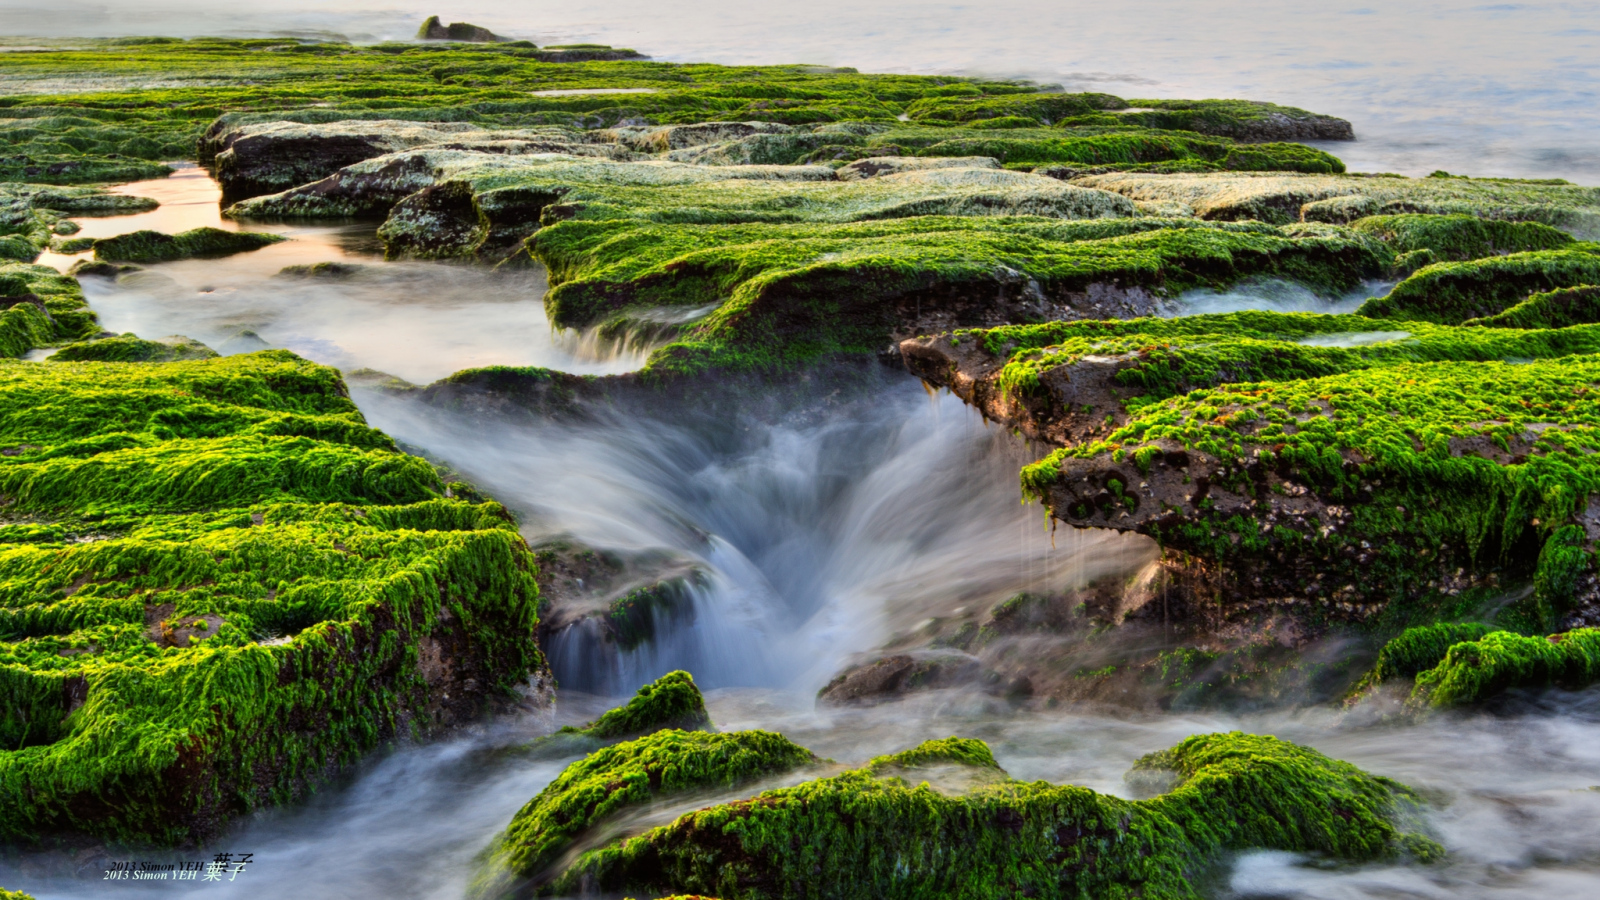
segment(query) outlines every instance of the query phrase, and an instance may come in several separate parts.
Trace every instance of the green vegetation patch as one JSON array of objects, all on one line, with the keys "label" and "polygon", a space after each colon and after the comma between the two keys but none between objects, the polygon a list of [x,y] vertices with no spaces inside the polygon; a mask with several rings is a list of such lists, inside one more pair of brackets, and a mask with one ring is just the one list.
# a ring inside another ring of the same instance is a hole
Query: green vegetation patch
[{"label": "green vegetation patch", "polygon": [[62,275],[48,266],[0,263],[0,356],[15,357],[33,349],[91,337],[99,332],[95,315],[88,307],[80,286],[74,278]]},{"label": "green vegetation patch", "polygon": [[674,318],[654,310],[696,311],[681,327],[682,339],[656,352],[646,367],[646,374],[689,374],[712,368],[739,370],[777,369],[828,354],[878,352],[907,306],[933,311],[967,296],[988,307],[999,292],[1037,301],[1041,319],[1053,303],[1070,310],[1096,284],[1169,295],[1194,287],[1227,285],[1245,277],[1274,276],[1337,291],[1385,269],[1391,258],[1382,244],[1364,236],[1335,230],[1301,235],[1254,223],[1211,226],[1191,221],[1129,219],[1068,222],[1019,218],[929,217],[834,227],[764,225],[667,227],[565,221],[541,230],[529,243],[530,252],[548,266],[554,286],[545,303],[557,325],[580,327],[616,319]]},{"label": "green vegetation patch", "polygon": [[74,233],[78,227],[65,219],[65,215],[117,215],[145,211],[157,207],[156,201],[144,198],[106,193],[95,188],[75,187],[51,187],[12,183],[0,183],[0,266],[8,261],[33,262],[56,235]]},{"label": "green vegetation patch", "polygon": [[1118,357],[1126,363],[1114,376],[1115,383],[1137,390],[1138,400],[1127,403],[1133,410],[1154,401],[1225,383],[1292,381],[1408,362],[1543,359],[1600,353],[1600,328],[1589,326],[1548,329],[1467,329],[1414,321],[1374,319],[1363,316],[1251,311],[1164,319],[1060,322],[957,332],[957,340],[975,339],[1006,362],[995,377],[999,388],[1021,397],[1041,394],[1049,372],[1071,368],[1087,357]]},{"label": "green vegetation patch", "polygon": [[1255,219],[1279,224],[1297,221],[1348,223],[1371,216],[1407,213],[1465,214],[1488,219],[1544,223],[1585,239],[1600,238],[1600,187],[1582,187],[1562,182],[1456,178],[1409,178],[1379,175],[1332,175],[1233,172],[1227,173],[1166,174],[1113,173],[1079,178],[1073,183],[1120,193],[1146,206],[1153,214],[1187,216],[1218,220]]},{"label": "green vegetation patch", "polygon": [[[1416,797],[1399,784],[1278,739],[1233,733],[1198,736],[1140,761],[1138,769],[1170,771],[1181,783],[1151,800],[1129,801],[1074,786],[990,780],[953,793],[870,767],[686,814],[670,824],[584,854],[549,887],[557,893],[578,887],[617,891],[692,892],[729,898],[830,896],[839,898],[988,897],[1000,890],[1038,896],[1197,897],[1195,883],[1225,852],[1261,848],[1323,853],[1357,861],[1407,854],[1432,859],[1441,849],[1425,837],[1400,831],[1394,820]],[[956,755],[983,767],[987,756],[969,747]],[[928,755],[947,760],[950,747]]]},{"label": "green vegetation patch", "polygon": [[1462,262],[1449,262],[1426,266],[1395,286],[1386,296],[1367,301],[1357,312],[1377,318],[1422,320],[1456,325],[1468,320],[1494,316],[1523,301],[1532,294],[1600,282],[1600,243],[1576,243],[1567,249],[1529,252]]},{"label": "green vegetation patch", "polygon": [[448,499],[431,464],[396,452],[390,438],[366,426],[336,372],[278,350],[250,355],[174,363],[0,362],[0,489],[9,499],[0,528],[0,713],[0,840],[30,842],[59,833],[86,833],[108,840],[165,843],[205,840],[238,815],[298,797],[387,739],[426,734],[516,698],[542,660],[534,644],[538,592],[531,555],[503,507]]},{"label": "green vegetation patch", "polygon": [[697,731],[663,730],[646,737],[600,749],[572,764],[515,815],[487,852],[470,893],[476,897],[500,897],[518,881],[541,878],[586,834],[622,812],[677,795],[728,789],[819,762],[813,754],[780,735],[759,730],[716,735]]},{"label": "green vegetation patch", "polygon": [[641,735],[664,729],[694,730],[711,728],[711,721],[705,708],[703,698],[689,673],[682,671],[673,671],[639,689],[626,705],[608,711],[595,721],[580,728],[569,728],[562,731],[605,740]]},{"label": "green vegetation patch", "polygon": [[1443,708],[1476,703],[1505,690],[1518,687],[1537,688],[1555,685],[1576,689],[1600,681],[1600,629],[1586,628],[1548,636],[1523,636],[1509,631],[1497,631],[1452,645],[1436,666],[1418,673],[1411,703],[1419,707]]},{"label": "green vegetation patch", "polygon": [[147,230],[96,240],[93,245],[96,259],[121,262],[149,263],[201,257],[223,256],[255,249],[285,240],[280,234],[229,231],[210,227],[201,227],[173,235]]},{"label": "green vegetation patch", "polygon": [[1600,322],[1600,286],[1587,285],[1535,294],[1495,315],[1467,320],[1465,325],[1508,328],[1533,328],[1540,327],[1559,328]]},{"label": "green vegetation patch", "polygon": [[[1600,486],[1600,413],[1589,398],[1600,376],[1600,355],[1553,358],[1531,365],[1495,362],[1407,363],[1300,381],[1245,383],[1195,391],[1142,408],[1105,439],[1061,450],[1022,471],[1024,490],[1046,498],[1059,518],[1144,530],[1164,543],[1247,579],[1258,577],[1326,615],[1369,617],[1394,600],[1401,625],[1408,610],[1428,615],[1429,598],[1483,584],[1533,577],[1538,548],[1577,517]],[[1146,477],[1161,486],[1161,497],[1132,485]],[[1463,583],[1450,573],[1459,568],[1471,573]]]},{"label": "green vegetation patch", "polygon": [[66,345],[48,358],[53,362],[84,361],[128,362],[167,362],[213,358],[218,355],[214,350],[196,341],[179,336],[159,341],[142,340],[130,332],[119,336]]}]

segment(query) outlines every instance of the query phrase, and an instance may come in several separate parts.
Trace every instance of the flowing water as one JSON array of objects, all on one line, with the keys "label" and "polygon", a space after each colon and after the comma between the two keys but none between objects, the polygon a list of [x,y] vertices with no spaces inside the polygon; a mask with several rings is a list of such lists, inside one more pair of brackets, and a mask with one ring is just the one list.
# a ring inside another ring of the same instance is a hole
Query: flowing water
[{"label": "flowing water", "polygon": [[[1150,715],[1093,710],[1016,708],[983,694],[936,692],[861,711],[817,707],[814,692],[843,664],[941,618],[988,606],[1019,590],[1058,591],[1147,563],[1148,544],[1101,533],[1048,530],[1038,507],[1018,504],[1016,468],[1042,453],[983,421],[949,395],[928,396],[914,380],[886,372],[872,396],[781,421],[614,417],[580,425],[458,418],[396,395],[358,388],[354,395],[373,424],[448,463],[516,510],[532,543],[568,538],[675,571],[692,571],[689,612],[657,621],[656,639],[625,653],[606,646],[582,620],[551,636],[550,656],[564,686],[554,719],[509,720],[435,744],[395,749],[299,807],[260,813],[205,850],[255,853],[250,869],[231,884],[117,884],[114,890],[159,897],[460,898],[477,852],[564,764],[512,759],[494,748],[591,716],[640,683],[678,666],[695,671],[721,728],[771,728],[845,764],[953,733],[987,740],[1010,773],[1124,794],[1121,776],[1135,758],[1191,734],[1236,728],[1295,740],[1422,789],[1431,801],[1428,823],[1453,854],[1436,867],[1338,866],[1279,852],[1242,855],[1209,890],[1219,898],[1527,898],[1600,896],[1600,690],[1513,699],[1493,709],[1400,726],[1324,710]],[[1597,4],[1528,5],[1323,3],[1313,7],[1181,4],[1170,0],[1109,4],[744,4],[715,0],[666,16],[639,1],[490,4],[479,1],[437,11],[544,44],[596,39],[676,60],[845,63],[865,70],[1014,75],[1134,96],[1249,96],[1351,117],[1362,141],[1327,147],[1358,169],[1600,179],[1600,114],[1596,110]],[[279,345],[343,369],[374,368],[420,384],[480,364],[535,365],[597,375],[637,368],[650,347],[608,348],[590,336],[552,332],[540,305],[541,274],[502,276],[463,266],[383,262],[369,222],[311,227],[251,223],[294,240],[228,259],[164,264],[118,280],[85,278],[86,292],[106,328],[150,337],[182,333],[229,352]],[[44,35],[340,32],[359,40],[406,36],[432,8],[363,0],[233,10],[186,0],[95,3],[0,0],[0,33]],[[87,236],[234,224],[217,217],[215,185],[190,167],[170,179],[121,188],[163,200],[162,209],[136,217],[79,220]],[[1332,300],[1271,282],[1182,297],[1185,313],[1246,309],[1349,311],[1384,285]],[[0,883],[48,898],[105,896],[96,874],[61,875],[59,859],[0,858]],[[279,276],[281,267],[329,260],[364,267],[341,279]],[[1392,337],[1341,335],[1351,345]],[[0,94],[48,85],[0,84]]]}]

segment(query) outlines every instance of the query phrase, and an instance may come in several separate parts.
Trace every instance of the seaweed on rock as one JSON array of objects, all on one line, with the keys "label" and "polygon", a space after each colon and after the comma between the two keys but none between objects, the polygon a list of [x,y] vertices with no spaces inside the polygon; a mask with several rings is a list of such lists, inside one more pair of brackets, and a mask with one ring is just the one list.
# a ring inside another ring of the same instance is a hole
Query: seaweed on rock
[{"label": "seaweed on rock", "polygon": [[127,362],[169,362],[185,360],[214,358],[219,354],[205,345],[186,337],[176,336],[157,341],[142,340],[130,332],[119,336],[104,338],[65,345],[48,358],[53,362],[86,361]]},{"label": "seaweed on rock", "polygon": [[278,350],[245,356],[174,363],[0,362],[0,488],[10,499],[0,531],[0,744],[0,840],[33,842],[61,833],[85,833],[109,840],[164,843],[205,839],[250,810],[299,797],[385,740],[431,733],[504,704],[541,700],[542,659],[533,643],[538,595],[532,556],[502,506],[450,500],[429,463],[397,453],[387,437],[365,425],[335,371]]},{"label": "seaweed on rock", "polygon": [[1374,318],[1407,319],[1452,324],[1495,316],[1522,302],[1532,294],[1600,282],[1600,244],[1583,242],[1560,249],[1519,253],[1460,262],[1443,262],[1425,267],[1395,286],[1386,296],[1367,301],[1357,312]]},{"label": "seaweed on rock", "polygon": [[1600,629],[1586,628],[1548,636],[1526,636],[1507,631],[1495,631],[1475,640],[1453,644],[1438,665],[1417,674],[1411,704],[1420,708],[1443,708],[1476,703],[1507,689],[1519,687],[1535,688],[1553,685],[1578,688],[1600,681]]},{"label": "seaweed on rock", "polygon": [[96,240],[93,245],[96,259],[109,261],[147,263],[226,255],[252,250],[285,240],[283,236],[269,233],[229,231],[210,227],[201,227],[173,235],[147,230]]},{"label": "seaweed on rock", "polygon": [[579,728],[568,728],[563,731],[605,740],[636,736],[664,729],[711,729],[711,721],[705,708],[703,698],[691,675],[683,671],[673,671],[640,688],[626,705],[608,711],[595,721]]},{"label": "seaweed on rock", "polygon": [[[1137,769],[1172,771],[1180,784],[1150,800],[1129,801],[1078,787],[1007,780],[979,741],[938,741],[859,769],[687,814],[665,826],[582,853],[546,890],[689,891],[734,898],[826,896],[842,898],[991,897],[997,890],[1040,897],[1117,896],[1197,898],[1194,880],[1228,851],[1263,848],[1325,853],[1358,861],[1410,854],[1428,860],[1440,852],[1437,843],[1398,828],[1395,820],[1417,800],[1408,788],[1275,738],[1232,733],[1196,736],[1139,762]],[[925,780],[918,768],[927,764],[966,766],[995,774],[952,789]]]},{"label": "seaweed on rock", "polygon": [[1508,328],[1562,328],[1576,325],[1600,323],[1600,286],[1585,285],[1530,295],[1527,299],[1494,315],[1466,320],[1465,325]]},{"label": "seaweed on rock", "polygon": [[668,729],[641,738],[599,749],[569,766],[537,796],[524,806],[484,855],[470,892],[473,897],[501,897],[519,882],[548,880],[550,871],[591,830],[628,809],[691,792],[734,788],[761,778],[777,775],[819,762],[813,754],[780,735],[763,731],[746,731],[723,734]]},{"label": "seaweed on rock", "polygon": [[1065,522],[1149,533],[1167,548],[1169,561],[1196,575],[1195,616],[1223,619],[1244,613],[1288,612],[1311,622],[1430,619],[1475,589],[1534,576],[1536,552],[1555,531],[1592,520],[1590,497],[1600,489],[1600,418],[1588,398],[1600,373],[1600,356],[1578,355],[1524,365],[1490,362],[1408,363],[1297,381],[1247,383],[1203,389],[1144,407],[1103,438],[1062,450],[1022,470],[1023,487]]}]

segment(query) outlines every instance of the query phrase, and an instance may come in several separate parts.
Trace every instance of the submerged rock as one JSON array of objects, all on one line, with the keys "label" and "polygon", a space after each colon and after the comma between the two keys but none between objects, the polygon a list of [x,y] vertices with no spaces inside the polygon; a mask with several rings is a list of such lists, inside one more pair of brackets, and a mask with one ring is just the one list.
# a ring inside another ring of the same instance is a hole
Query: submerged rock
[{"label": "submerged rock", "polygon": [[[1226,853],[1258,848],[1321,853],[1352,860],[1408,857],[1428,861],[1442,854],[1438,844],[1395,824],[1418,800],[1406,787],[1277,739],[1233,733],[1197,736],[1136,763],[1136,775],[1164,773],[1168,791],[1150,799],[1129,801],[1077,787],[1011,780],[981,741],[950,738],[872,760],[864,767],[696,810],[692,796],[679,805],[684,814],[660,826],[627,810],[697,785],[732,787],[749,778],[814,764],[814,757],[778,736],[755,732],[699,737],[666,731],[650,739],[605,750],[573,765],[525,808],[487,853],[473,895],[480,898],[587,891],[698,892],[725,897],[989,897],[997,885],[1034,896],[1091,896],[1131,888],[1148,898],[1192,898],[1196,879]],[[734,746],[752,761],[737,769],[722,760]]]},{"label": "submerged rock", "polygon": [[96,259],[104,261],[145,263],[171,261],[199,257],[222,256],[252,250],[286,240],[283,236],[271,233],[230,231],[208,227],[201,227],[173,235],[147,230],[96,240],[93,244]]},{"label": "submerged rock", "polygon": [[0,604],[0,662],[10,685],[0,703],[0,840],[24,843],[71,832],[139,844],[204,841],[256,808],[301,797],[384,741],[430,735],[498,708],[548,703],[549,688],[534,640],[538,594],[532,557],[509,514],[497,504],[450,500],[430,463],[396,452],[390,438],[366,426],[335,371],[278,350],[249,356],[170,363],[4,362],[0,489],[12,500],[0,537],[9,592]]},{"label": "submerged rock", "polygon": [[979,660],[961,652],[918,651],[886,656],[844,670],[818,691],[818,703],[833,705],[859,704],[898,699],[909,693],[946,688],[975,687],[994,687],[998,677],[985,672]]}]

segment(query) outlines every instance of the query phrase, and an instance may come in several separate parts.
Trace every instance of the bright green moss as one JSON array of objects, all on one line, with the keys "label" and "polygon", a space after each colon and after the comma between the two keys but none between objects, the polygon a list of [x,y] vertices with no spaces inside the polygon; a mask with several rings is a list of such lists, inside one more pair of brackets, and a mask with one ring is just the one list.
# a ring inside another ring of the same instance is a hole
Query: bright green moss
[{"label": "bright green moss", "polygon": [[[1034,166],[1069,163],[1081,166],[1118,168],[1132,165],[1178,161],[1191,161],[1203,164],[1203,168],[1221,170],[1260,170],[1336,174],[1344,172],[1344,164],[1330,154],[1299,144],[1277,143],[1239,146],[1225,140],[1201,138],[1193,134],[1129,131],[1101,135],[1074,137],[1021,138],[1002,135],[963,138],[955,135],[916,152],[917,156],[988,156],[1008,166]],[[893,143],[896,135],[892,132],[874,139],[883,144]]]},{"label": "bright green moss", "polygon": [[1600,238],[1600,188],[1542,181],[1520,181],[1508,179],[1407,178],[1383,176],[1229,172],[1189,174],[1147,175],[1136,173],[1116,173],[1077,178],[1074,183],[1120,193],[1144,205],[1152,214],[1191,216],[1212,220],[1253,219],[1281,224],[1296,221],[1346,223],[1370,216],[1403,213],[1466,214],[1488,219],[1539,222],[1587,239]]},{"label": "bright green moss", "polygon": [[1455,644],[1435,667],[1418,674],[1411,702],[1418,707],[1444,708],[1476,703],[1507,689],[1522,687],[1534,688],[1557,685],[1573,688],[1586,686],[1600,679],[1600,629],[1586,628],[1549,636],[1525,636],[1506,631],[1493,632],[1477,640]]},{"label": "bright green moss", "polygon": [[1465,214],[1446,215],[1401,214],[1369,217],[1352,222],[1350,227],[1373,235],[1393,247],[1397,255],[1427,251],[1435,261],[1463,261],[1513,253],[1558,249],[1573,243],[1571,236],[1550,226],[1535,222],[1517,222],[1487,219]]},{"label": "bright green moss", "polygon": [[200,257],[221,256],[255,249],[285,240],[281,235],[267,233],[230,231],[208,227],[201,227],[173,235],[146,230],[95,241],[93,245],[96,259],[123,262],[150,263]]},{"label": "bright green moss", "polygon": [[1138,389],[1139,405],[1201,388],[1232,382],[1292,381],[1408,362],[1537,359],[1600,353],[1600,328],[1584,326],[1551,330],[1464,329],[1421,322],[1377,320],[1357,315],[1286,314],[1254,311],[1167,319],[1061,322],[1030,326],[1007,326],[974,333],[991,352],[1003,353],[1008,359],[996,377],[997,386],[1020,397],[1038,393],[1047,373],[1075,365],[1086,356],[1124,358],[1129,364],[1115,374],[1116,383]]},{"label": "bright green moss", "polygon": [[1386,296],[1367,301],[1357,312],[1374,318],[1409,319],[1451,324],[1498,315],[1535,293],[1600,282],[1600,244],[1578,243],[1567,249],[1529,252],[1462,262],[1448,262],[1427,266],[1400,283]]},{"label": "bright green moss", "polygon": [[1383,645],[1373,667],[1352,692],[1353,697],[1365,693],[1367,689],[1399,678],[1413,678],[1421,672],[1434,668],[1443,660],[1452,646],[1462,642],[1478,640],[1495,629],[1481,623],[1440,623],[1409,628]]},{"label": "bright green moss", "polygon": [[716,735],[697,731],[663,730],[645,737],[598,750],[569,766],[514,816],[511,823],[487,851],[470,892],[473,897],[501,897],[519,882],[539,884],[549,879],[549,871],[584,834],[625,810],[693,791],[724,790],[818,762],[814,755],[780,735],[759,730]]},{"label": "bright green moss", "polygon": [[953,737],[944,739],[929,740],[911,749],[897,753],[872,758],[863,769],[875,773],[895,769],[908,769],[940,764],[951,764],[1000,769],[988,745],[979,740]]},{"label": "bright green moss", "polygon": [[586,884],[590,890],[689,891],[731,898],[835,897],[840,898],[986,898],[999,896],[1197,898],[1195,881],[1227,851],[1272,848],[1362,860],[1391,857],[1409,850],[1432,857],[1440,848],[1424,837],[1404,834],[1393,823],[1398,813],[1416,800],[1407,788],[1275,738],[1235,734],[1201,735],[1140,761],[1139,768],[1171,770],[1181,782],[1170,792],[1149,800],[1127,801],[1079,787],[992,780],[955,793],[862,769],[695,812],[635,838],[587,852],[550,887],[560,893]]},{"label": "bright green moss", "polygon": [[606,740],[644,734],[663,729],[708,729],[712,725],[702,697],[689,672],[673,671],[639,689],[626,705],[608,711],[594,722],[572,731],[586,736]]},{"label": "bright green moss", "polygon": [[710,369],[777,370],[828,354],[878,352],[895,324],[893,308],[927,293],[926,309],[962,295],[993,297],[998,290],[1036,291],[1040,299],[1069,306],[1093,284],[1138,287],[1163,296],[1198,286],[1223,286],[1249,276],[1281,277],[1335,291],[1383,270],[1390,262],[1381,244],[1362,237],[1336,233],[1297,236],[1254,223],[1220,227],[1162,220],[1062,222],[1034,219],[970,219],[932,217],[846,227],[628,227],[618,224],[564,222],[541,230],[530,243],[530,251],[548,265],[554,287],[545,299],[548,312],[559,326],[584,326],[665,307],[702,308],[702,318],[681,330],[683,338],[653,355],[645,372],[660,376],[697,373]]},{"label": "bright green moss", "polygon": [[533,643],[538,592],[530,554],[503,507],[443,499],[438,477],[425,461],[396,453],[389,438],[365,426],[336,371],[270,350],[260,354],[177,363],[0,362],[0,488],[11,500],[0,528],[0,788],[0,840],[34,841],[62,832],[158,843],[205,839],[239,814],[298,797],[382,742],[469,719],[516,692],[542,661]]},{"label": "bright green moss", "polygon": [[12,891],[0,888],[0,900],[35,900],[29,895],[19,891]]},{"label": "bright green moss", "polygon": [[89,309],[77,281],[46,266],[0,263],[0,344],[0,356],[18,356],[32,349],[86,338],[99,332],[95,315]]},{"label": "bright green moss", "polygon": [[1477,326],[1511,328],[1562,328],[1581,324],[1600,323],[1600,286],[1587,285],[1535,294],[1495,315],[1467,320],[1464,324]]},{"label": "bright green moss", "polygon": [[[1240,498],[1222,505],[1194,488],[1156,504],[1137,506],[1137,526],[1165,544],[1249,579],[1291,579],[1271,590],[1304,592],[1307,615],[1365,618],[1383,612],[1402,623],[1448,585],[1457,567],[1477,578],[1498,567],[1498,579],[1515,581],[1532,577],[1536,550],[1551,532],[1569,523],[1600,487],[1600,414],[1588,398],[1600,376],[1600,355],[1555,358],[1531,365],[1488,362],[1408,363],[1308,380],[1241,384],[1196,391],[1142,408],[1105,439],[1062,450],[1022,471],[1024,490],[1048,498],[1056,515],[1069,521],[1100,522],[1093,504],[1082,499],[1096,467],[1135,466],[1148,450],[1161,460],[1188,453],[1183,477],[1201,479]],[[1258,518],[1271,511],[1279,518],[1267,529]]]},{"label": "bright green moss", "polygon": [[49,358],[54,362],[82,361],[133,362],[168,362],[192,359],[203,359],[215,357],[217,353],[204,345],[186,338],[163,341],[147,341],[128,333],[120,336],[66,345]]}]

